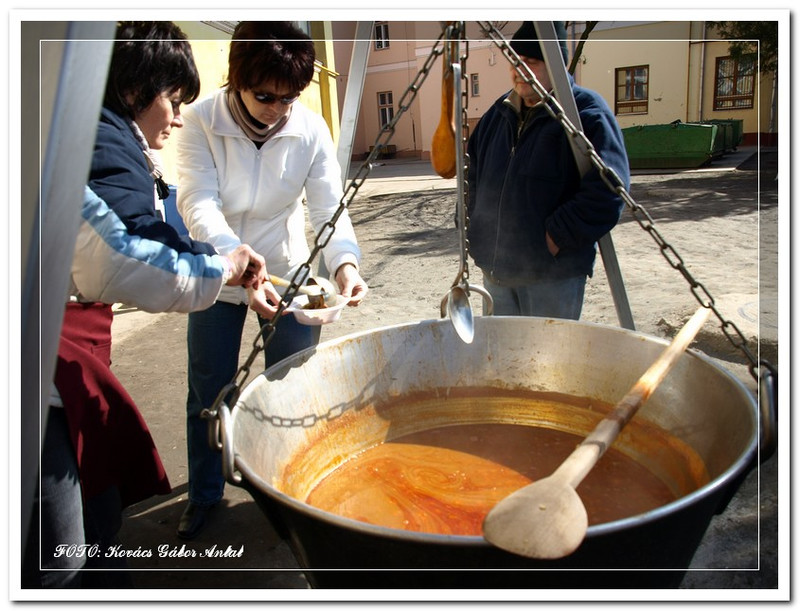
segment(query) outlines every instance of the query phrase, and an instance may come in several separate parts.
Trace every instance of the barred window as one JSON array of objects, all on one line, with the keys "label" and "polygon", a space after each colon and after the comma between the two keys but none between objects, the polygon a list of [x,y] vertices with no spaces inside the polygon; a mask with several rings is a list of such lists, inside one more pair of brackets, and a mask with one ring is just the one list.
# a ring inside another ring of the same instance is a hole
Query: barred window
[{"label": "barred window", "polygon": [[714,110],[750,109],[754,107],[754,99],[756,64],[756,54],[749,54],[737,60],[731,57],[718,57],[716,63],[716,71],[714,101]]},{"label": "barred window", "polygon": [[648,110],[649,66],[643,64],[642,66],[626,67],[616,69],[615,108],[615,115],[640,114],[646,114]]}]

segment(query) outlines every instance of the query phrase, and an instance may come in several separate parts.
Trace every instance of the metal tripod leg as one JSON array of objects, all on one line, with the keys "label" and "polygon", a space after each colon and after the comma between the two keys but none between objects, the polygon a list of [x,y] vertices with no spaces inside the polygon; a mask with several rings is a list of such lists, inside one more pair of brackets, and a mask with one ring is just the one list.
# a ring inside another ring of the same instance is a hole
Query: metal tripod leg
[{"label": "metal tripod leg", "polygon": [[[366,72],[374,22],[357,22],[341,119],[339,139],[337,150],[337,157],[341,170],[343,186],[346,186],[348,177],[361,100]],[[317,275],[328,279],[331,272],[327,267],[323,256],[319,256]],[[318,342],[321,333],[321,327],[314,327],[311,333]]]},{"label": "metal tripod leg", "polygon": [[341,119],[340,133],[337,151],[337,156],[342,172],[342,183],[346,186],[348,177],[362,94],[364,85],[371,42],[374,22],[357,22],[350,63]]},{"label": "metal tripod leg", "polygon": [[[553,88],[554,95],[563,108],[567,117],[577,129],[582,129],[578,111],[570,85],[565,65],[553,22],[534,22],[535,27]],[[599,247],[612,295],[620,326],[635,331],[634,323],[612,239],[610,233],[602,237],[598,242]],[[577,147],[573,139],[569,139],[581,176],[591,168],[591,162]]]}]

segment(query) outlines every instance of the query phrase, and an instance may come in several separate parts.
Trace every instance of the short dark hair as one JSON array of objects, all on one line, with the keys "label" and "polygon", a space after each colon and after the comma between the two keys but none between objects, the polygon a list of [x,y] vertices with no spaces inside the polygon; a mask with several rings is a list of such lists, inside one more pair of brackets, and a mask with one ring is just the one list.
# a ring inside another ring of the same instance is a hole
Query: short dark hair
[{"label": "short dark hair", "polygon": [[312,80],[314,72],[315,51],[311,38],[291,22],[253,22],[243,21],[238,24],[233,34],[230,46],[228,78],[225,86],[238,91],[250,90],[269,80],[275,81],[298,93],[304,90]]},{"label": "short dark hair", "polygon": [[[171,22],[118,22],[116,35],[105,92],[104,105],[118,114],[132,118],[151,104],[161,94],[182,91],[182,103],[190,103],[198,97],[200,90],[200,79],[191,48],[186,36],[178,26]],[[130,93],[135,96],[131,103],[126,99]]]}]

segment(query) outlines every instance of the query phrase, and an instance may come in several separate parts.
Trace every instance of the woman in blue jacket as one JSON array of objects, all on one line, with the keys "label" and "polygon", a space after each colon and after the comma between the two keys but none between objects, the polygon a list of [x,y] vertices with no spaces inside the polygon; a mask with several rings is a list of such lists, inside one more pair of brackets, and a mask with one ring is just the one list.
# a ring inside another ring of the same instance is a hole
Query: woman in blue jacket
[{"label": "woman in blue jacket", "polygon": [[[615,226],[623,208],[623,200],[607,186],[594,167],[584,177],[580,176],[568,138],[561,124],[550,115],[536,92],[510,65],[513,89],[494,103],[475,128],[468,143],[469,169],[468,235],[471,255],[483,272],[485,288],[493,295],[495,315],[541,316],[574,319],[580,318],[586,279],[592,275],[597,241]],[[622,133],[609,107],[597,93],[575,85],[570,75],[570,81],[584,132],[602,160],[622,178],[627,189],[629,181],[629,167]],[[545,91],[552,88],[533,24],[526,21],[512,39],[511,46],[531,69]],[[566,57],[566,48],[562,45],[562,54]]]},{"label": "woman in blue jacket", "polygon": [[120,302],[152,312],[189,312],[211,306],[225,285],[257,286],[266,274],[264,260],[246,244],[222,256],[209,244],[182,237],[164,221],[157,203],[167,194],[157,154],[174,128],[183,126],[179,106],[196,98],[200,83],[188,41],[171,22],[138,22],[119,24],[82,212],[71,271],[71,285],[62,325],[57,361],[41,454],[38,511],[30,531],[23,582],[24,587],[125,587],[124,572],[82,571],[86,568],[121,568],[125,564],[105,556],[121,524],[121,508],[152,496],[170,492],[169,482],[148,429],[136,405],[110,370],[112,304]]}]

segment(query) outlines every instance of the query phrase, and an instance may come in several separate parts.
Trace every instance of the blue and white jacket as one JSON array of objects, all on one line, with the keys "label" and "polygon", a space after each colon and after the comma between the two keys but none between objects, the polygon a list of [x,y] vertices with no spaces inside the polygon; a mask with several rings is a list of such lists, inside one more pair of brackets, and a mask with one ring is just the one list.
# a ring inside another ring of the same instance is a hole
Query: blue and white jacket
[{"label": "blue and white jacket", "polygon": [[130,228],[114,209],[86,186],[80,224],[71,271],[71,296],[79,301],[93,301],[131,305],[149,312],[187,312],[204,309],[212,305],[220,293],[225,278],[226,264],[220,255],[177,248],[173,240],[163,240],[138,234]]},{"label": "blue and white jacket", "polygon": [[212,245],[182,236],[156,212],[154,183],[142,149],[125,119],[103,107],[98,127],[88,183],[84,196],[81,221],[72,268],[72,296],[82,301],[98,301],[106,303],[124,303],[151,312],[188,312],[207,308],[214,303],[224,283],[227,262],[218,254]]}]

